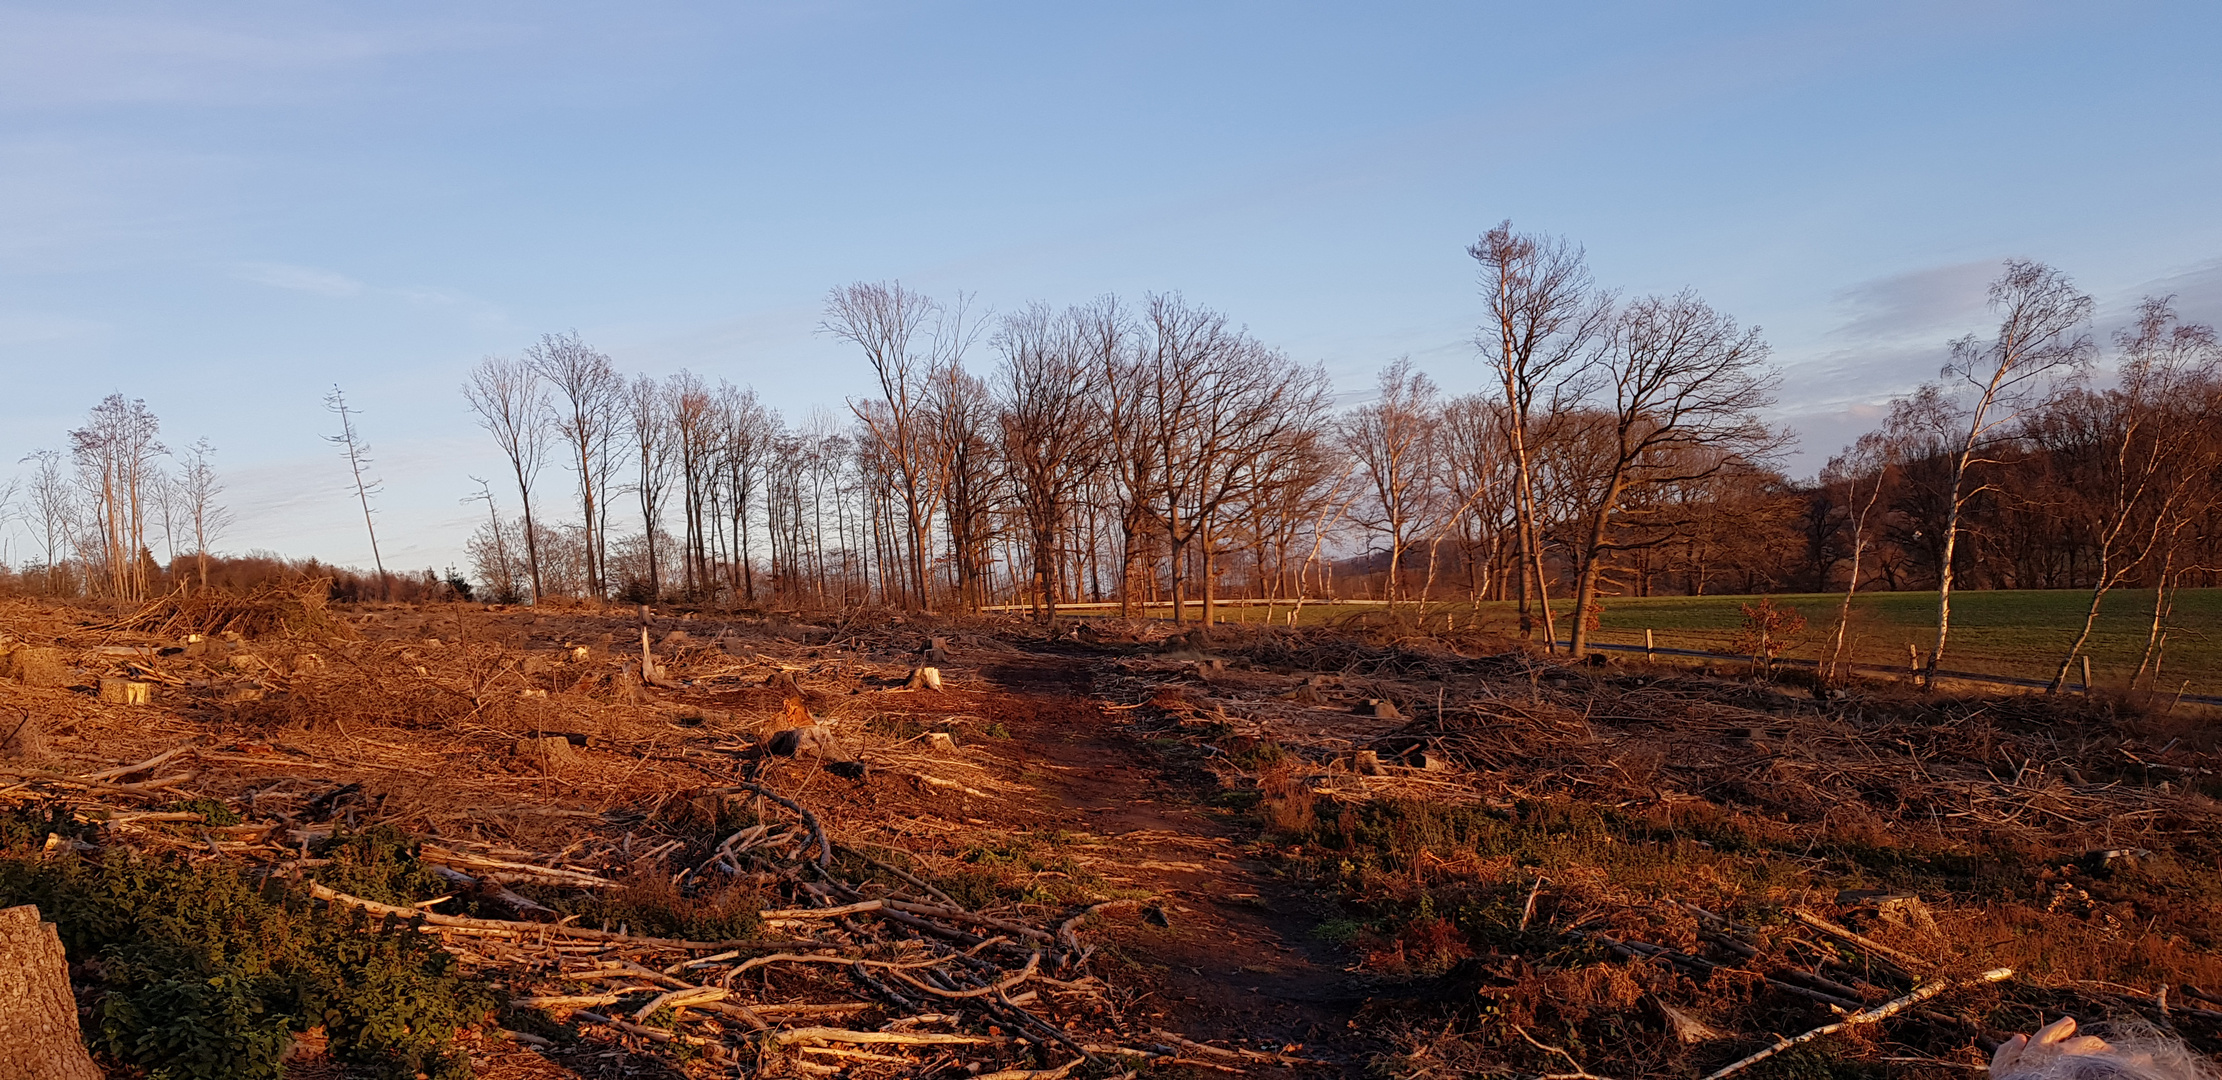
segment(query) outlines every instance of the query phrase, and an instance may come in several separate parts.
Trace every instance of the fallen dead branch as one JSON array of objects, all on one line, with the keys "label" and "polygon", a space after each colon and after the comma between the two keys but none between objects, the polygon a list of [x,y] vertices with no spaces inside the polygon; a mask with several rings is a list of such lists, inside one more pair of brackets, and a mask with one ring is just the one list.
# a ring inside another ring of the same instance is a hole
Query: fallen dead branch
[{"label": "fallen dead branch", "polygon": [[1911,974],[1927,970],[1932,966],[1929,962],[1889,947],[1815,915],[1803,909],[1794,909],[1789,913],[1800,922],[1889,962]]},{"label": "fallen dead branch", "polygon": [[856,1030],[826,1027],[803,1027],[776,1032],[768,1038],[773,1045],[791,1045],[807,1042],[835,1042],[855,1044],[908,1045],[995,1045],[1006,1041],[997,1037],[939,1033],[912,1033]]},{"label": "fallen dead branch", "polygon": [[1709,1074],[1704,1080],[1720,1080],[1803,1043],[1855,1026],[1877,1023],[1954,988],[2000,982],[2013,976],[2013,969],[1999,968],[1987,971],[1972,979],[1933,981],[1887,1003],[1850,1015],[1834,1023],[1815,1028],[1793,1038],[1785,1039]]}]

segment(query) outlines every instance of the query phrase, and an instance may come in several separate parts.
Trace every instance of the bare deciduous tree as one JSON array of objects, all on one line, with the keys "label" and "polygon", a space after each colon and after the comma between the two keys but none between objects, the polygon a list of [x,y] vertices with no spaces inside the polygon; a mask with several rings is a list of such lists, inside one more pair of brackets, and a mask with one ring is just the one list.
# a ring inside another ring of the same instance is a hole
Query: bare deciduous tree
[{"label": "bare deciduous tree", "polygon": [[26,492],[28,503],[26,514],[37,527],[42,541],[42,558],[46,567],[53,569],[63,557],[62,552],[69,539],[79,512],[74,489],[64,470],[65,455],[56,450],[38,450],[21,460],[34,465]]},{"label": "bare deciduous tree", "polygon": [[1556,633],[1549,607],[1532,458],[1539,422],[1556,417],[1565,405],[1586,395],[1582,377],[1595,348],[1605,339],[1612,317],[1611,299],[1595,290],[1582,250],[1557,237],[1514,233],[1507,219],[1467,249],[1480,266],[1481,287],[1489,315],[1475,341],[1496,376],[1508,410],[1504,426],[1515,484],[1514,509],[1521,560],[1518,599],[1523,634],[1529,634],[1539,616],[1548,650],[1556,649]]},{"label": "bare deciduous tree", "polygon": [[2179,322],[2170,298],[2148,298],[2141,303],[2136,323],[2117,334],[2124,361],[2117,366],[2118,386],[2109,392],[2070,391],[2068,411],[2086,416],[2095,435],[2094,469],[2081,471],[2068,490],[2070,506],[2081,506],[2097,563],[2092,576],[2091,597],[2080,628],[2050,682],[2047,692],[2058,692],[2091,635],[2106,595],[2161,545],[2185,503],[2210,481],[2214,390],[2222,353],[2212,327]]},{"label": "bare deciduous tree", "polygon": [[550,410],[546,392],[530,363],[489,356],[473,369],[463,389],[482,426],[493,436],[511,465],[521,499],[528,572],[531,582],[533,599],[536,603],[544,596],[536,526],[532,510],[531,489],[546,459]]},{"label": "bare deciduous tree", "polygon": [[208,588],[208,562],[210,546],[230,525],[233,515],[217,501],[224,487],[211,462],[216,449],[205,436],[187,448],[177,479],[177,485],[195,548],[199,585],[204,590]]},{"label": "bare deciduous tree", "polygon": [[586,573],[589,592],[598,600],[606,596],[606,488],[616,469],[625,382],[618,376],[609,358],[586,344],[575,332],[547,335],[526,350],[526,362],[563,397],[564,406],[558,415],[557,428],[568,444],[567,465],[577,471],[582,515]]},{"label": "bare deciduous tree", "polygon": [[101,559],[110,594],[120,600],[143,600],[147,590],[145,530],[151,479],[157,458],[166,451],[157,438],[159,422],[141,399],[127,399],[119,393],[110,395],[92,410],[85,427],[70,431],[71,449],[100,531]]},{"label": "bare deciduous tree", "polygon": [[1339,426],[1341,445],[1357,465],[1364,480],[1365,497],[1358,505],[1366,508],[1355,520],[1360,527],[1387,537],[1389,559],[1384,595],[1392,611],[1398,601],[1403,558],[1420,534],[1432,526],[1439,508],[1439,470],[1436,457],[1437,390],[1425,374],[1413,371],[1408,358],[1392,362],[1379,374],[1376,400],[1346,412]]},{"label": "bare deciduous tree", "polygon": [[995,419],[995,402],[986,384],[956,364],[945,364],[933,373],[928,392],[944,489],[941,500],[955,576],[957,606],[965,611],[977,610],[983,603],[982,588],[989,558],[988,549],[993,533],[1002,471],[992,431]]},{"label": "bare deciduous tree", "polygon": [[505,528],[489,485],[485,480],[472,476],[479,486],[479,492],[464,498],[463,502],[482,502],[488,510],[489,522],[485,532],[487,548],[480,559],[480,576],[488,587],[488,598],[497,603],[514,603],[517,590],[515,564],[508,546]]},{"label": "bare deciduous tree", "polygon": [[1183,622],[1191,551],[1202,579],[1202,620],[1208,624],[1215,618],[1216,542],[1213,531],[1222,508],[1243,492],[1260,459],[1313,432],[1325,407],[1327,382],[1323,369],[1300,366],[1230,325],[1222,313],[1190,305],[1176,293],[1149,297],[1138,376],[1153,469],[1154,511],[1168,544],[1174,622]]},{"label": "bare deciduous tree", "polygon": [[1733,320],[1686,291],[1673,297],[1647,297],[1627,305],[1615,319],[1607,350],[1599,362],[1605,410],[1601,463],[1580,509],[1583,535],[1577,553],[1576,597],[1570,651],[1577,657],[1587,654],[1589,616],[1596,606],[1598,582],[1606,561],[1617,548],[1614,517],[1632,486],[1680,483],[1713,474],[1772,449],[1779,441],[1754,414],[1772,403],[1777,377],[1764,363],[1768,350],[1757,329],[1739,330]]},{"label": "bare deciduous tree", "polygon": [[1941,547],[1937,628],[1923,681],[1931,683],[1945,651],[1949,629],[1956,549],[1966,504],[1983,486],[1969,487],[1969,467],[1994,460],[1989,456],[2013,421],[2046,403],[2060,386],[2060,375],[2077,373],[2090,363],[2092,348],[2086,327],[2094,302],[2057,269],[2033,261],[2011,260],[1989,290],[1990,304],[2002,319],[1995,337],[1986,343],[1971,335],[1955,341],[1941,378],[1964,386],[1973,396],[1959,411],[1965,434],[1955,439]]},{"label": "bare deciduous tree", "polygon": [[1119,541],[1118,588],[1121,617],[1133,617],[1143,583],[1139,580],[1145,545],[1159,523],[1154,509],[1159,444],[1147,419],[1154,409],[1149,364],[1135,319],[1114,296],[1106,295],[1084,309],[1079,332],[1081,344],[1098,376],[1102,429],[1106,438],[1108,484]]},{"label": "bare deciduous tree", "polygon": [[1498,573],[1505,564],[1506,536],[1517,533],[1517,523],[1512,520],[1515,485],[1510,466],[1510,441],[1503,429],[1508,408],[1484,393],[1455,398],[1443,409],[1440,422],[1441,452],[1438,457],[1448,498],[1460,508],[1451,518],[1468,570],[1469,600],[1475,602],[1507,592],[1501,576],[1517,576],[1522,553],[1514,545],[1510,575]]},{"label": "bare deciduous tree", "polygon": [[754,391],[721,382],[716,401],[715,430],[723,445],[718,457],[723,478],[724,502],[728,505],[735,542],[735,573],[729,576],[733,593],[751,602],[756,598],[751,539],[751,508],[766,469],[768,457],[780,426],[779,418],[761,404]]},{"label": "bare deciduous tree", "polygon": [[1864,559],[1872,537],[1872,524],[1877,506],[1891,478],[1896,455],[1887,431],[1868,433],[1825,466],[1819,479],[1824,486],[1837,490],[1849,511],[1845,526],[1850,532],[1851,550],[1846,585],[1831,639],[1830,654],[1821,674],[1825,682],[1836,682],[1846,643],[1853,600],[1861,585]]},{"label": "bare deciduous tree", "polygon": [[1003,452],[1014,478],[1032,555],[1034,581],[1046,621],[1054,626],[1071,504],[1095,460],[1098,440],[1097,382],[1106,345],[1116,354],[1121,345],[1102,336],[1119,337],[1115,324],[1107,325],[1102,310],[1075,309],[1059,315],[1040,303],[1004,318],[993,344],[1003,357],[997,377]]},{"label": "bare deciduous tree", "polygon": [[713,588],[715,579],[710,566],[708,532],[716,517],[710,505],[710,490],[716,479],[718,467],[719,426],[715,399],[699,377],[683,370],[667,379],[665,394],[673,440],[678,450],[684,532],[683,578],[688,599],[698,599]]},{"label": "bare deciduous tree", "polygon": [[671,480],[674,439],[668,420],[670,411],[664,386],[648,375],[637,375],[626,388],[623,404],[632,439],[632,451],[637,468],[633,487],[641,508],[646,550],[646,586],[651,597],[660,597],[662,588],[658,542],[662,533],[664,498]]},{"label": "bare deciduous tree", "polygon": [[900,491],[907,527],[909,607],[928,609],[926,558],[939,487],[927,401],[927,381],[933,359],[916,351],[914,341],[941,312],[938,303],[897,283],[857,283],[830,292],[820,330],[862,348],[879,384],[885,411],[873,411],[851,406],[860,421],[867,426],[900,477]]}]

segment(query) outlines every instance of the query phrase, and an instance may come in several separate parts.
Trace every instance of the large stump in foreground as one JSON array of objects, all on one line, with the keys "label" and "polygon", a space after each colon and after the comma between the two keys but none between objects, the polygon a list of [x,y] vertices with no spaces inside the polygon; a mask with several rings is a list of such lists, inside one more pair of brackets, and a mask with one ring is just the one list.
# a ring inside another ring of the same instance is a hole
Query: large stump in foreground
[{"label": "large stump in foreground", "polygon": [[94,1064],[83,1043],[63,949],[55,925],[41,921],[37,907],[24,905],[0,910],[0,1048],[0,1080],[102,1080],[102,1071]]}]

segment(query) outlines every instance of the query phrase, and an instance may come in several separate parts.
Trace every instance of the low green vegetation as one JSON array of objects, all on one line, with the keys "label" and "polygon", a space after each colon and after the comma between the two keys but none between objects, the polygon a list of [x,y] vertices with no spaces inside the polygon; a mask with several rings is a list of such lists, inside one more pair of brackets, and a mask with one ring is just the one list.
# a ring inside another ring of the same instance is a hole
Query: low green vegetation
[{"label": "low green vegetation", "polygon": [[960,904],[977,908],[1012,903],[1067,904],[1090,902],[1106,886],[1099,875],[1077,856],[1078,838],[1059,830],[1038,830],[971,844],[960,854],[960,866],[938,875],[935,884]]},{"label": "low green vegetation", "polygon": [[[418,932],[347,909],[313,903],[301,883],[250,875],[237,864],[138,854],[119,846],[88,854],[46,850],[49,835],[86,840],[94,834],[63,806],[21,807],[0,817],[0,906],[35,903],[44,919],[56,923],[70,959],[88,978],[95,1019],[86,1032],[89,1046],[116,1062],[142,1069],[151,1080],[195,1078],[277,1078],[294,1036],[321,1027],[334,1057],[371,1076],[457,1080],[471,1075],[466,1058],[448,1045],[455,1032],[488,1016],[495,1000],[486,988],[456,975],[451,957]],[[398,836],[374,831],[338,839],[323,848],[335,880],[360,893],[406,899],[422,869]]]}]

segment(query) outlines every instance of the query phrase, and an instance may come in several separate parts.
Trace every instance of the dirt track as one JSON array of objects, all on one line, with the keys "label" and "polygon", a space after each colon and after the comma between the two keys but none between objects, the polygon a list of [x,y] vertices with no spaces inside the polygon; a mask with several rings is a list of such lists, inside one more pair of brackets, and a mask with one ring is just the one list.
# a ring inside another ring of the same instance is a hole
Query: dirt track
[{"label": "dirt track", "polygon": [[1129,1007],[1132,1014],[1198,1036],[1345,1060],[1356,1071],[1367,1045],[1354,1033],[1356,1011],[1367,998],[1337,950],[1311,933],[1329,909],[1317,894],[1290,887],[1266,864],[1245,855],[1256,828],[1211,803],[1218,786],[1212,774],[1195,766],[1187,747],[1152,746],[1093,698],[1087,659],[1043,655],[1028,661],[998,664],[982,672],[989,681],[1011,693],[1032,717],[1009,723],[1016,744],[1034,760],[1017,764],[1039,778],[1041,809],[1061,828],[1106,840],[1104,860],[1118,879],[1158,895],[1162,919],[1126,920],[1102,938],[1117,952],[1106,970],[1122,983],[1150,988]]}]

